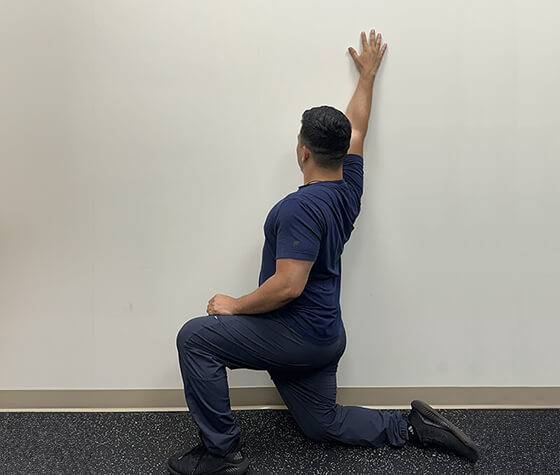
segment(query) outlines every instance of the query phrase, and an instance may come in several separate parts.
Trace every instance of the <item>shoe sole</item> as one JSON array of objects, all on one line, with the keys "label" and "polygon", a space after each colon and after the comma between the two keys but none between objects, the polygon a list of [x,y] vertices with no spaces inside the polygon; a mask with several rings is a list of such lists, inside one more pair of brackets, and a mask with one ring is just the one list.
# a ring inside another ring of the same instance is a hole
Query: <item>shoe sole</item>
[{"label": "shoe sole", "polygon": [[[217,475],[242,475],[247,473],[249,465],[249,461],[245,460],[241,465],[231,465],[228,467],[220,468],[220,470],[213,472],[207,472],[208,474]],[[185,475],[175,470],[168,464],[167,469],[174,475]]]},{"label": "shoe sole", "polygon": [[422,417],[433,423],[446,429],[456,437],[464,446],[468,448],[472,455],[472,456],[468,458],[475,462],[479,457],[478,447],[476,445],[465,433],[451,422],[436,411],[425,402],[418,400],[414,400],[411,404],[412,408],[418,412]]}]

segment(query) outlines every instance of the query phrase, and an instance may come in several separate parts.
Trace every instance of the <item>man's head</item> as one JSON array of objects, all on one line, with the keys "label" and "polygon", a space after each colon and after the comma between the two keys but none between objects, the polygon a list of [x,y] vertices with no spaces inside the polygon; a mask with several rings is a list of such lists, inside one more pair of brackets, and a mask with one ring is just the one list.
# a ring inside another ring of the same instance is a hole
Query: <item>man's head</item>
[{"label": "man's head", "polygon": [[341,111],[329,106],[320,106],[304,111],[301,121],[302,125],[298,138],[297,156],[301,168],[302,166],[302,158],[305,152],[305,148],[309,151],[316,165],[320,168],[335,170],[341,167],[350,144],[351,132],[351,125],[348,119]]}]

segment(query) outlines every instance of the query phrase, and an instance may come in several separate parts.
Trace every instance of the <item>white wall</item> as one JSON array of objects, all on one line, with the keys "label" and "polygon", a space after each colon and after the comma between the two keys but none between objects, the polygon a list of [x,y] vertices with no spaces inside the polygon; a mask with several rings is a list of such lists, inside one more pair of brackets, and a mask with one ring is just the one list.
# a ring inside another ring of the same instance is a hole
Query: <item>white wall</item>
[{"label": "white wall", "polygon": [[[345,109],[358,78],[346,47],[358,45],[360,31],[375,27],[389,44],[375,87],[373,118],[367,143],[363,208],[343,259],[343,314],[349,343],[339,369],[339,386],[520,385],[559,385],[559,187],[560,32],[557,27],[560,5],[551,1],[295,1],[49,1],[0,1],[0,388],[181,388],[174,337],[185,320],[205,313],[207,300],[217,292],[240,296],[257,288],[265,216],[272,205],[303,182],[294,153],[302,110],[322,103]],[[231,386],[272,385],[266,373],[238,370],[229,373]]]}]

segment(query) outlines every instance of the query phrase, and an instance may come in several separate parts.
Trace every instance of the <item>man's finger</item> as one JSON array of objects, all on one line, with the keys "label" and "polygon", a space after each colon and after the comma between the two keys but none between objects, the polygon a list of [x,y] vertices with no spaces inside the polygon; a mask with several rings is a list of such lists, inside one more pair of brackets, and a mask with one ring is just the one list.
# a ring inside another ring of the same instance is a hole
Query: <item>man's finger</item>
[{"label": "man's finger", "polygon": [[366,50],[368,46],[367,41],[367,40],[365,32],[362,32],[361,34],[363,50]]},{"label": "man's finger", "polygon": [[377,37],[376,43],[376,47],[379,48],[381,45],[381,37],[382,39],[380,32]]},{"label": "man's finger", "polygon": [[370,33],[370,44],[372,47],[375,43],[375,29],[372,29]]},{"label": "man's finger", "polygon": [[353,47],[349,47],[348,50],[354,60],[356,60],[357,56],[357,52],[356,51]]}]

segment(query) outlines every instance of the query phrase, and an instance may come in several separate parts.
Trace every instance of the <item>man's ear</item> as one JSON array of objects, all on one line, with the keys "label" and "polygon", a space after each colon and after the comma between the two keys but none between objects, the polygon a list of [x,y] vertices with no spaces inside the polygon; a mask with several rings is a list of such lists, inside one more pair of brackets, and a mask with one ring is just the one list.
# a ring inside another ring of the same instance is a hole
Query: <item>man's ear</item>
[{"label": "man's ear", "polygon": [[305,145],[304,144],[302,151],[303,149],[302,158],[302,162],[304,162],[310,159],[311,155],[311,152],[309,148]]}]

